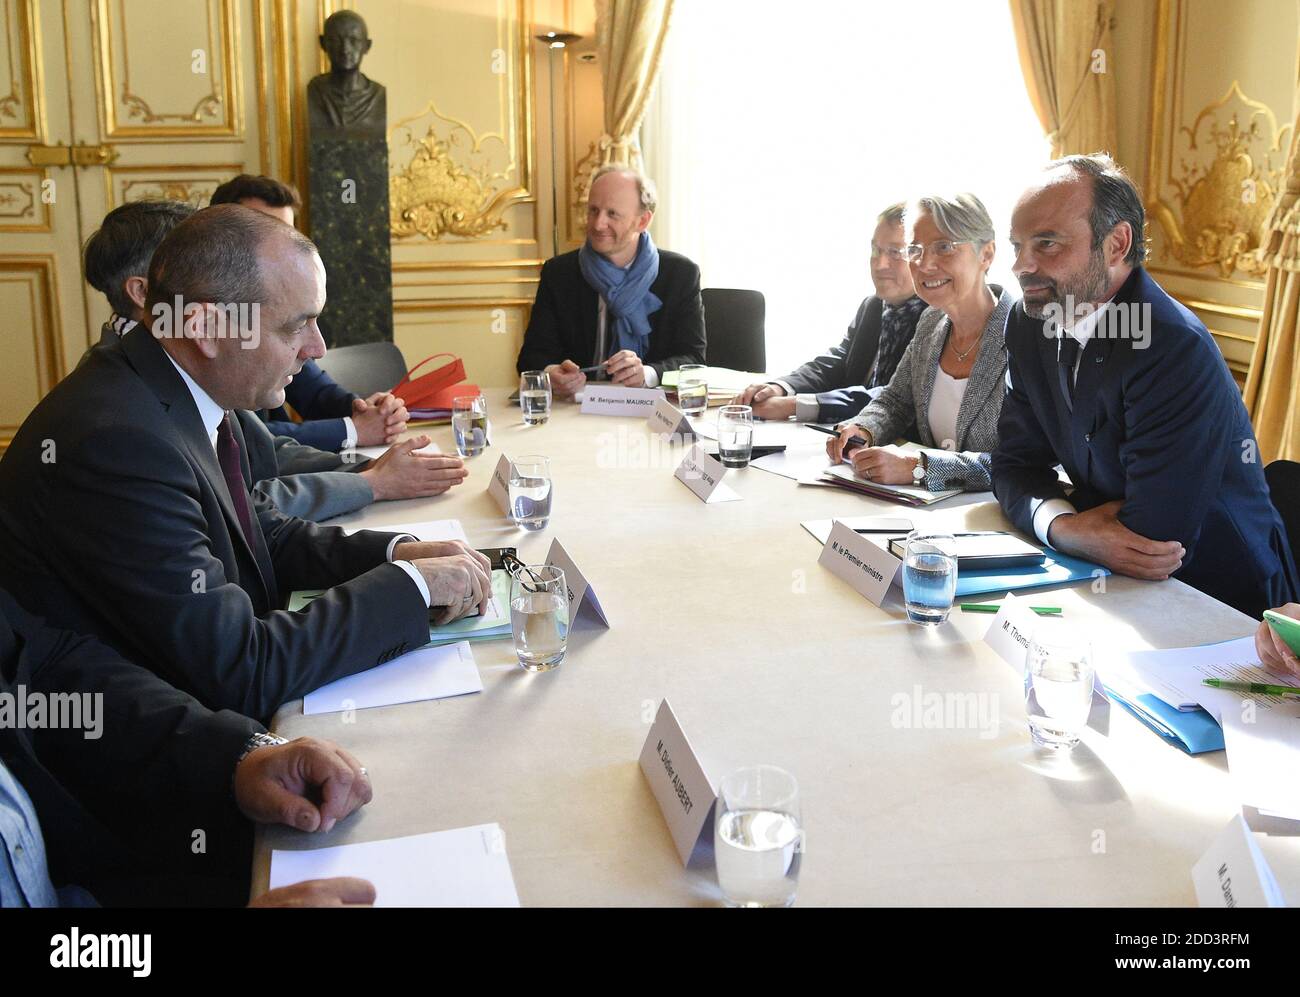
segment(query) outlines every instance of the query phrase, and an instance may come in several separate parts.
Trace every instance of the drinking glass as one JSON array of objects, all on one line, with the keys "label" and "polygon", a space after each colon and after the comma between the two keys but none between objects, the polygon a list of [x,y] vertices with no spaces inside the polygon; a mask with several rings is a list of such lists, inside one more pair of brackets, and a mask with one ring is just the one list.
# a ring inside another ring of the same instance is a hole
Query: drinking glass
[{"label": "drinking glass", "polygon": [[1030,639],[1026,657],[1024,684],[1028,724],[1033,742],[1042,747],[1068,751],[1076,745],[1089,716],[1093,697],[1094,667],[1090,642],[1083,635],[1058,623],[1038,625]]},{"label": "drinking glass", "polygon": [[719,886],[728,907],[788,907],[794,903],[804,847],[797,782],[789,772],[775,766],[759,765],[738,769],[722,781],[715,819],[715,860]]},{"label": "drinking glass", "polygon": [[753,416],[751,407],[742,405],[727,405],[719,409],[718,424],[718,437],[720,460],[726,468],[742,468],[747,466],[751,458],[753,434]]},{"label": "drinking glass", "polygon": [[548,457],[531,455],[512,459],[508,486],[511,515],[517,525],[528,531],[539,531],[546,528],[552,509],[553,488]]},{"label": "drinking glass", "polygon": [[708,390],[704,365],[694,364],[684,364],[679,367],[677,385],[678,404],[684,414],[690,417],[702,415],[707,408]]},{"label": "drinking glass", "polygon": [[521,372],[519,399],[523,420],[527,425],[540,425],[548,422],[552,401],[552,390],[550,382],[549,373],[543,370]]},{"label": "drinking glass", "polygon": [[453,397],[452,416],[453,431],[458,454],[462,457],[473,457],[482,453],[487,445],[487,433],[488,421],[486,407],[486,399],[481,395]]},{"label": "drinking glass", "polygon": [[515,650],[520,664],[525,670],[536,672],[551,670],[561,664],[566,652],[569,607],[564,572],[560,569],[545,565],[524,566],[511,576],[511,623]]},{"label": "drinking glass", "polygon": [[911,622],[923,625],[940,625],[947,619],[953,604],[958,573],[955,540],[951,534],[917,530],[908,534],[903,569],[903,585],[906,611]]}]

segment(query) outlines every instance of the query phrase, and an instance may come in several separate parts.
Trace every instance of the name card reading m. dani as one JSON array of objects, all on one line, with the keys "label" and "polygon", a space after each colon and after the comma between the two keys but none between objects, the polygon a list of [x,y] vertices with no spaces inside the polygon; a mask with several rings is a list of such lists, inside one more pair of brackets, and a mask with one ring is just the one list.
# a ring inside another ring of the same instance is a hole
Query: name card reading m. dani
[{"label": "name card reading m. dani", "polygon": [[691,746],[668,701],[663,699],[639,757],[640,767],[662,812],[683,865],[687,865],[717,798],[716,790]]},{"label": "name card reading m. dani", "polygon": [[674,437],[681,439],[691,438],[695,435],[689,422],[684,413],[665,399],[659,399],[646,419],[650,430],[669,440]]},{"label": "name card reading m. dani", "polygon": [[510,515],[509,488],[508,484],[511,470],[511,462],[506,455],[502,453],[494,470],[487,491],[499,506],[503,514]]},{"label": "name card reading m. dani", "polygon": [[874,605],[880,606],[901,564],[900,560],[883,548],[860,535],[840,520],[835,520],[818,563],[848,583]]},{"label": "name card reading m. dani", "polygon": [[721,481],[726,470],[719,460],[706,453],[699,444],[695,444],[688,451],[676,470],[675,477],[682,482],[705,503],[739,500],[741,496]]},{"label": "name card reading m. dani", "polygon": [[1205,854],[1193,867],[1192,876],[1199,906],[1222,908],[1251,907],[1286,907],[1286,900],[1252,833],[1238,813],[1218,836]]},{"label": "name card reading m. dani", "polygon": [[590,382],[584,387],[580,413],[585,414],[644,417],[657,401],[665,398],[664,392],[657,388],[637,388]]},{"label": "name card reading m. dani", "polygon": [[607,628],[609,623],[603,609],[600,605],[594,590],[573,561],[558,539],[554,538],[544,563],[563,571],[568,589],[567,594],[569,609],[569,621],[571,625],[584,608],[591,612]]}]

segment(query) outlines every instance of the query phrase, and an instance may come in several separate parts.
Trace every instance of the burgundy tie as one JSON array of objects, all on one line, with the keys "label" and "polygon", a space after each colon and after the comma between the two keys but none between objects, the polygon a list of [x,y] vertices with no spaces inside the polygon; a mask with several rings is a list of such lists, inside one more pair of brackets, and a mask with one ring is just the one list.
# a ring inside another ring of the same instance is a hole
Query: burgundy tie
[{"label": "burgundy tie", "polygon": [[217,454],[229,493],[246,540],[251,548],[253,545],[253,528],[247,488],[241,469],[241,449],[232,432],[230,412],[226,412],[218,428],[217,443]]}]

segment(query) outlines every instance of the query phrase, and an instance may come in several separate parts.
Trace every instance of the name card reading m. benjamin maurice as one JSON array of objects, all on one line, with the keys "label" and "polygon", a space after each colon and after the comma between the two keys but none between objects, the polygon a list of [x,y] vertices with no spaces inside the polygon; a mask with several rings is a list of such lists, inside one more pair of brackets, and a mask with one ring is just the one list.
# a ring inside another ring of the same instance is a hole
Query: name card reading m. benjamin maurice
[{"label": "name card reading m. benjamin maurice", "polygon": [[858,534],[841,520],[835,520],[818,563],[848,583],[873,604],[880,606],[902,562],[887,550]]},{"label": "name card reading m. benjamin maurice", "polygon": [[585,414],[646,417],[658,401],[665,398],[664,392],[657,388],[637,388],[608,384],[590,382],[584,387],[580,413]]}]

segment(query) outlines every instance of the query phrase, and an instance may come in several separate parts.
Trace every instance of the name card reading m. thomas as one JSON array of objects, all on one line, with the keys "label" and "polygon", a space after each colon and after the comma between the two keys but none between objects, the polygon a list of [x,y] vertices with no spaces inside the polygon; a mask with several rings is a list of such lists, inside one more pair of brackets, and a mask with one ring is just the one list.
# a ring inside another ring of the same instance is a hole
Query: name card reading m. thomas
[{"label": "name card reading m. thomas", "polygon": [[645,417],[658,401],[665,398],[664,392],[657,388],[637,388],[608,384],[588,382],[584,389],[580,412],[586,414]]},{"label": "name card reading m. thomas", "polygon": [[682,482],[705,503],[739,500],[742,496],[721,482],[726,469],[721,462],[704,451],[700,444],[695,444],[688,451],[675,472],[675,477]]},{"label": "name card reading m. thomas", "polygon": [[664,816],[683,865],[687,865],[717,798],[716,790],[686,737],[668,701],[663,699],[639,757],[640,767]]},{"label": "name card reading m. thomas", "polygon": [[511,462],[506,455],[502,454],[494,468],[487,492],[499,506],[503,514],[510,515],[509,488],[508,484],[511,470]]},{"label": "name card reading m. thomas", "polygon": [[900,560],[888,551],[857,533],[840,520],[835,520],[818,563],[845,581],[874,605],[880,606],[901,564]]}]

